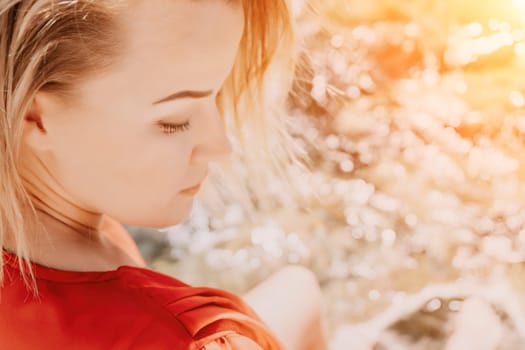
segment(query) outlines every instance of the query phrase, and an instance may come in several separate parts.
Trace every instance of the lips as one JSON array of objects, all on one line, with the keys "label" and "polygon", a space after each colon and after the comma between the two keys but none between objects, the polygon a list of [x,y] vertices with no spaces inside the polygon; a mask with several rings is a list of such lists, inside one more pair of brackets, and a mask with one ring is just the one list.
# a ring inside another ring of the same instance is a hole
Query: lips
[{"label": "lips", "polygon": [[197,190],[201,187],[201,183],[198,184],[193,186],[182,190],[181,192],[183,192]]},{"label": "lips", "polygon": [[205,175],[206,176],[203,176],[201,181],[198,183],[190,187],[188,187],[180,191],[180,193],[187,194],[191,194],[189,195],[195,194],[199,191],[201,187],[207,176],[207,171]]},{"label": "lips", "polygon": [[185,189],[179,192],[182,194],[190,195],[194,195],[200,190],[201,186],[202,183],[200,183],[196,185]]}]

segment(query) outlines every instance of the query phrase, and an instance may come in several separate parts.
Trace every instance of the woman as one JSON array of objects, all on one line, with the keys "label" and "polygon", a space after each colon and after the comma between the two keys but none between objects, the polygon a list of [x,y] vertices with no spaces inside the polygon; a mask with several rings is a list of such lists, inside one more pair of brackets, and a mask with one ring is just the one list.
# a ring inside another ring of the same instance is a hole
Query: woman
[{"label": "woman", "polygon": [[0,0],[0,128],[2,173],[0,213],[3,274],[0,305],[0,348],[5,349],[277,349],[320,349],[323,345],[319,325],[319,292],[313,275],[298,267],[286,268],[243,297],[210,288],[195,288],[173,278],[147,269],[136,246],[120,223],[160,228],[178,224],[188,216],[194,197],[207,174],[208,164],[229,155],[230,147],[223,127],[228,117],[261,141],[271,129],[258,126],[278,124],[263,119],[261,92],[267,68],[279,51],[291,43],[289,15],[284,0],[245,1],[237,0]]}]

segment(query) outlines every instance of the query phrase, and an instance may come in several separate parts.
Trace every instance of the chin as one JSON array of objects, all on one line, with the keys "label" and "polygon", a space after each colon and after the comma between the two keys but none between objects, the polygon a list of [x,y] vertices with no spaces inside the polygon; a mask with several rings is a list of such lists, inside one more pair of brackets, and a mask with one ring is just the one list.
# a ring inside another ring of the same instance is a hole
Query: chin
[{"label": "chin", "polygon": [[175,215],[167,216],[163,219],[151,220],[148,225],[140,225],[143,226],[158,229],[164,229],[181,224],[188,220],[190,217],[191,211],[191,207],[187,210],[178,210]]},{"label": "chin", "polygon": [[[181,224],[188,220],[191,214],[193,206],[193,201],[182,204],[180,200],[176,205],[166,206],[161,210],[150,212],[142,211],[143,215],[136,215],[132,220],[121,220],[121,222],[134,226],[156,229],[164,229]],[[153,205],[150,208],[160,207],[157,205]]]},{"label": "chin", "polygon": [[189,217],[189,214],[188,216],[182,217],[178,217],[175,219],[172,218],[170,219],[160,221],[156,221],[152,222],[148,225],[142,225],[140,226],[152,228],[160,230],[168,229],[168,228],[179,225],[185,222]]},{"label": "chin", "polygon": [[189,219],[189,214],[183,213],[178,213],[178,215],[169,217],[162,218],[156,217],[146,217],[136,218],[133,220],[119,220],[119,222],[124,223],[128,225],[147,228],[158,229],[164,229],[181,224],[182,223]]}]

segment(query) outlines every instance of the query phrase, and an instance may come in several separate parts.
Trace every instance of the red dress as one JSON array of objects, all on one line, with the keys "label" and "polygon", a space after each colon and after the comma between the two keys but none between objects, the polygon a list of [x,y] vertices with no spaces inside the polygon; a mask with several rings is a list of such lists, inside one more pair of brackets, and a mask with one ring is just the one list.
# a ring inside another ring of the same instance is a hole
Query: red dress
[{"label": "red dress", "polygon": [[123,349],[166,350],[282,350],[280,344],[251,308],[239,297],[226,291],[203,287],[192,287],[172,277],[142,267],[122,266],[116,270],[101,272],[79,272],[59,270],[33,263],[40,298],[35,299],[23,283],[16,256],[4,250],[4,286],[0,291],[0,350],[118,350]]}]

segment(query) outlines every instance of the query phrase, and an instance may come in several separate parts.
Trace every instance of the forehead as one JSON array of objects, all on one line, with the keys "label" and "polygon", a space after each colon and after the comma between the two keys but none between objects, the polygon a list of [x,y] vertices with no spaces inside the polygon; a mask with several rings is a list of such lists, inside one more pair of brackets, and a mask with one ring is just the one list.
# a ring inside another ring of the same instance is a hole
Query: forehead
[{"label": "forehead", "polygon": [[156,41],[165,44],[171,43],[179,45],[187,41],[209,39],[210,35],[215,39],[219,38],[228,31],[237,31],[242,23],[242,7],[223,0],[150,0],[141,1],[130,6],[122,13],[121,20],[123,27],[131,45],[143,45],[147,42],[152,42]]},{"label": "forehead", "polygon": [[237,51],[244,27],[243,8],[228,1],[214,0],[150,0],[138,2],[122,11],[119,18],[121,24],[124,51],[117,69],[118,73],[125,74],[131,79],[144,82],[166,82],[174,89],[173,83],[182,82],[186,89],[214,88],[226,78],[225,73],[229,72]]}]

